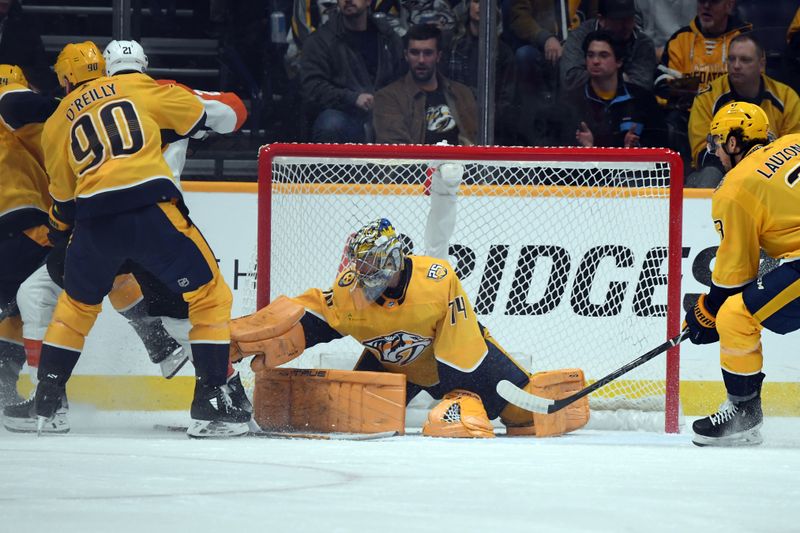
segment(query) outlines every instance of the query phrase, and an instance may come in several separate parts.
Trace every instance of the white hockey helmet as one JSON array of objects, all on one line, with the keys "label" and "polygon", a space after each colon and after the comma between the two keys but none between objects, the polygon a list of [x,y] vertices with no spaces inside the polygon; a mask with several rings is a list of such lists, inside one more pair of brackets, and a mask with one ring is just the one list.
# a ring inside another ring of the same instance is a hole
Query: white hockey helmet
[{"label": "white hockey helmet", "polygon": [[106,64],[106,75],[111,76],[124,71],[129,71],[146,72],[148,65],[148,59],[141,45],[136,40],[112,40],[106,47],[103,53]]}]

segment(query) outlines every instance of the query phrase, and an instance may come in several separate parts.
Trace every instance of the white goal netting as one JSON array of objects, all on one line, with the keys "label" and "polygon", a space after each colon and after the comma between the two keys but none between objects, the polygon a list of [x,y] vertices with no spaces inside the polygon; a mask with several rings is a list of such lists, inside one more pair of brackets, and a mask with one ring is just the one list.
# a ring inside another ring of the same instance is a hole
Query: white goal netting
[{"label": "white goal netting", "polygon": [[[258,281],[254,280],[251,305],[273,300],[281,294],[296,295],[311,287],[328,288],[336,276],[348,234],[380,216],[391,220],[411,254],[426,254],[424,236],[432,198],[424,192],[432,170],[444,162],[459,163],[465,171],[455,200],[456,222],[449,246],[449,261],[458,273],[480,319],[505,349],[532,371],[579,366],[590,380],[602,377],[677,333],[679,308],[680,254],[680,202],[671,201],[676,185],[670,178],[675,162],[670,152],[655,150],[616,150],[373,146],[341,145],[273,145],[262,148],[259,207]],[[659,413],[663,422],[668,388],[675,395],[669,380],[677,382],[677,365],[668,374],[667,357],[661,357],[636,369],[590,396],[592,408]],[[362,350],[356,342],[345,339],[310,349],[292,364],[298,367],[351,368]]]}]

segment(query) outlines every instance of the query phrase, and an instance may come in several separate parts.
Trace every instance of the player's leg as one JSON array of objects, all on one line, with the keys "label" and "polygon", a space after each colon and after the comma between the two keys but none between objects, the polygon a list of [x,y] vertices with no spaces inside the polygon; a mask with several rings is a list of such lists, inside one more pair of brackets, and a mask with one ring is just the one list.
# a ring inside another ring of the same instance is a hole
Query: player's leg
[{"label": "player's leg", "polygon": [[43,341],[34,406],[35,412],[40,421],[47,420],[45,429],[59,430],[50,426],[58,411],[66,408],[66,385],[83,349],[85,341],[101,310],[103,299],[111,289],[114,278],[122,262],[122,258],[110,252],[114,248],[108,243],[112,239],[119,240],[119,235],[126,235],[126,226],[113,217],[103,217],[98,219],[78,220],[66,251],[64,273],[64,289],[60,295]]},{"label": "player's leg", "polygon": [[188,304],[188,313],[191,326],[189,338],[197,378],[191,412],[193,422],[188,435],[196,437],[215,437],[239,435],[247,432],[250,415],[243,405],[234,405],[227,384],[229,362],[230,328],[229,324],[232,301],[232,295],[219,270],[214,255],[199,231],[176,205],[168,202],[141,211],[138,222],[139,231],[151,237],[132,259],[159,278],[170,290],[180,293]]},{"label": "player's leg", "polygon": [[[189,359],[188,353],[177,340],[170,335],[164,326],[160,315],[155,315],[150,312],[150,298],[161,298],[161,295],[154,295],[158,288],[147,286],[140,282],[140,278],[134,270],[142,270],[131,266],[122,270],[131,270],[131,273],[120,273],[115,279],[113,288],[109,295],[109,299],[116,310],[126,318],[143,343],[150,359],[153,363],[159,364],[163,376],[168,379],[172,378]],[[185,311],[186,304],[179,294],[173,294],[172,299],[180,302],[183,306]],[[153,276],[141,281],[161,285]]]},{"label": "player's leg", "polygon": [[735,446],[760,444],[762,440],[759,429],[762,424],[761,396],[763,356],[761,341],[761,332],[763,328],[782,334],[800,329],[800,263],[790,262],[782,265],[746,287],[743,292],[728,298],[717,314],[717,327],[720,337],[720,357],[723,379],[727,393],[727,399],[718,412],[696,421],[693,425],[695,444],[705,445]]},{"label": "player's leg", "polygon": [[46,237],[46,229],[42,226],[37,226],[10,236],[0,237],[0,301],[0,310],[6,311],[10,315],[0,321],[0,408],[21,401],[17,391],[17,381],[25,359],[22,334],[22,322],[18,312],[12,306],[18,307],[16,300],[16,294],[20,286],[29,275],[41,264],[49,249]]}]

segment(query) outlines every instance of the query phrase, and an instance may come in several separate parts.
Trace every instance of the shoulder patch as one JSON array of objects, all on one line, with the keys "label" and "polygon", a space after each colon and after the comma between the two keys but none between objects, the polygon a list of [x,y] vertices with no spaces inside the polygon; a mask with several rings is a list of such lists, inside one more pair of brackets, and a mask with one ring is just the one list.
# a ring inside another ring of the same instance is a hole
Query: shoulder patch
[{"label": "shoulder patch", "polygon": [[346,287],[350,285],[354,282],[356,277],[354,272],[350,271],[346,271],[339,279],[338,284],[341,287]]},{"label": "shoulder patch", "polygon": [[427,273],[427,277],[436,281],[443,279],[448,273],[447,268],[440,264],[435,263],[430,266]]}]

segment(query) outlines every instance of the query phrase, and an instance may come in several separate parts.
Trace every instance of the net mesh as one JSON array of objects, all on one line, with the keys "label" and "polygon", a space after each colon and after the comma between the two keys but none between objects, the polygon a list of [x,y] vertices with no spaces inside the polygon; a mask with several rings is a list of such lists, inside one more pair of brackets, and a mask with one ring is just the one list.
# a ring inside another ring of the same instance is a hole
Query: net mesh
[{"label": "net mesh", "polygon": [[[268,162],[271,173],[271,216],[269,262],[262,270],[269,269],[268,295],[270,302],[281,294],[296,295],[311,287],[328,288],[336,277],[347,236],[369,221],[385,216],[394,224],[408,253],[424,254],[424,233],[431,201],[425,190],[433,168],[446,161],[463,165],[464,173],[457,200],[457,222],[450,242],[449,261],[457,272],[479,318],[500,344],[530,371],[572,367],[582,368],[589,381],[602,377],[664,341],[667,330],[666,310],[668,273],[670,166],[665,160],[641,162],[491,160],[414,158],[398,152],[398,158],[327,156],[274,156]],[[666,363],[661,357],[635,370],[591,395],[592,409],[664,410]],[[352,368],[361,350],[356,342],[344,339],[308,350],[291,365],[305,367]],[[247,306],[256,309],[256,279],[251,279]]]}]

